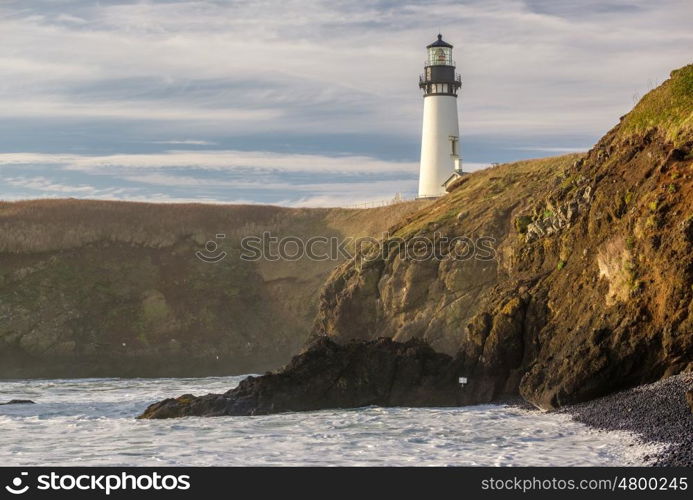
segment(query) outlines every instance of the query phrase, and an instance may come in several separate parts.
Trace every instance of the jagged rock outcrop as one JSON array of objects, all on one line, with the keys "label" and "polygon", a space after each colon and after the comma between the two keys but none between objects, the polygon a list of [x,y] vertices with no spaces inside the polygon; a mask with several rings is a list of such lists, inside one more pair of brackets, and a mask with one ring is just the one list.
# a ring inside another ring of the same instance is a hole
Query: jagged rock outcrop
[{"label": "jagged rock outcrop", "polygon": [[[535,213],[529,219],[533,222],[527,223],[526,234],[526,241],[530,243],[543,237],[557,233],[575,221],[581,211],[587,208],[591,200],[591,196],[592,186],[588,185],[583,188],[576,189],[570,194],[570,198],[559,203],[551,199],[546,199],[544,207],[544,215],[540,216],[537,212],[537,208],[535,206]],[[583,177],[579,180],[586,183],[586,178]],[[581,165],[581,162],[575,165]]]},{"label": "jagged rock outcrop", "polygon": [[457,374],[457,362],[447,355],[436,352],[420,340],[411,340],[405,343],[398,343],[386,338],[368,342],[349,343],[340,345],[326,338],[320,338],[281,370],[258,377],[248,377],[235,388],[224,394],[210,394],[198,397],[189,394],[150,405],[139,418],[156,419],[190,416],[255,415],[295,411],[303,411],[334,408],[352,408],[372,405],[387,406],[455,406],[460,404],[462,391]]},{"label": "jagged rock outcrop", "polygon": [[4,403],[0,403],[0,405],[10,405],[29,404],[35,404],[35,402],[30,400],[14,399]]},{"label": "jagged rock outcrop", "polygon": [[[449,194],[396,226],[382,245],[389,251],[355,258],[336,269],[323,290],[313,335],[326,335],[340,342],[386,336],[399,340],[422,338],[440,351],[459,356],[462,372],[470,378],[464,402],[487,402],[504,393],[518,393],[537,406],[548,409],[589,399],[624,388],[693,369],[693,130],[693,64],[672,73],[672,78],[649,94],[586,154],[507,164],[472,174]],[[420,259],[408,251],[415,241],[434,242],[428,258]],[[486,259],[482,237],[490,238],[493,260]],[[459,251],[471,241],[472,252]]]}]

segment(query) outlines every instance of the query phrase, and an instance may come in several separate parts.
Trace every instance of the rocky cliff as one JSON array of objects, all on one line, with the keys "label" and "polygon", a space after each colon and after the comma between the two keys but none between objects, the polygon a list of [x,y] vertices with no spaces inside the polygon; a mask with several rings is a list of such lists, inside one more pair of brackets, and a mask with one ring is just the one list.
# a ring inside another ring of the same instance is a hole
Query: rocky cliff
[{"label": "rocky cliff", "polygon": [[[68,200],[43,200],[0,204],[0,377],[167,376],[193,376],[250,373],[276,368],[287,362],[304,344],[317,309],[318,292],[327,275],[341,260],[267,260],[247,261],[240,258],[240,238],[269,231],[274,237],[292,236],[304,240],[308,237],[378,236],[392,223],[421,206],[421,201],[363,210],[333,209],[294,209],[264,206],[176,205]],[[199,260],[195,253],[212,258],[226,252],[226,257],[216,263]],[[206,242],[213,241],[219,248],[205,249]]]},{"label": "rocky cliff", "polygon": [[470,377],[462,398],[468,403],[485,402],[504,394],[520,394],[537,406],[547,409],[596,397],[622,388],[652,381],[693,368],[693,65],[672,72],[671,78],[649,94],[587,153],[504,165],[463,177],[448,195],[396,225],[379,248],[369,248],[334,271],[322,291],[313,335],[326,335],[339,342],[388,336],[397,340],[424,339],[436,349],[458,357],[463,375]]}]

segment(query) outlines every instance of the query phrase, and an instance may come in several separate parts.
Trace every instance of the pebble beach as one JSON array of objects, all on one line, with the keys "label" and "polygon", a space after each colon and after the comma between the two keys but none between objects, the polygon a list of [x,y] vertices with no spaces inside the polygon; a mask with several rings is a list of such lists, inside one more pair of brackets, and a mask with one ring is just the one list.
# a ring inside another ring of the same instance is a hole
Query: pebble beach
[{"label": "pebble beach", "polygon": [[666,445],[662,451],[646,457],[646,461],[653,466],[693,467],[693,413],[685,398],[685,393],[693,388],[693,373],[684,373],[650,384],[644,385],[579,404],[563,408],[558,411],[571,415],[574,420],[601,430],[616,430],[632,432],[646,442]]}]

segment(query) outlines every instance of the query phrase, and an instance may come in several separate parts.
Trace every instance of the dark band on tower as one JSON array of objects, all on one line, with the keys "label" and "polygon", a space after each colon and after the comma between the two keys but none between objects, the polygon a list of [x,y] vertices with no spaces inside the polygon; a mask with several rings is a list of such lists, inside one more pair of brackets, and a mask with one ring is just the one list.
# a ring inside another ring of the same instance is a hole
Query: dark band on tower
[{"label": "dark band on tower", "polygon": [[455,73],[455,63],[452,59],[452,50],[453,46],[442,39],[442,35],[438,33],[438,40],[427,46],[428,52],[428,59],[425,64],[424,73],[419,79],[419,86],[423,91],[424,97],[431,95],[446,95],[457,96],[458,89],[461,87],[461,79],[460,75]]}]

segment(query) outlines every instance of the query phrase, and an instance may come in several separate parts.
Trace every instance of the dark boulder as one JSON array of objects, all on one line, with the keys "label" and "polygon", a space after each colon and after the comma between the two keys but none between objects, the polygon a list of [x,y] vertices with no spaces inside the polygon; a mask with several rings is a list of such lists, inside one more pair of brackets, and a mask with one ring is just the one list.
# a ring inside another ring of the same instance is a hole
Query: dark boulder
[{"label": "dark boulder", "polygon": [[4,403],[0,403],[0,405],[6,405],[25,404],[35,404],[33,401],[29,400],[24,400],[14,399]]},{"label": "dark boulder", "polygon": [[342,346],[322,336],[296,357],[284,369],[258,377],[247,377],[235,388],[223,394],[210,394],[199,397],[188,395],[162,401],[149,406],[139,418],[156,419],[191,416],[254,415],[296,411],[307,411],[335,408],[353,408],[374,405],[388,407],[398,406],[419,407],[458,406],[461,401],[461,390],[458,380],[457,362],[448,355],[436,352],[424,342],[416,339],[401,344],[388,338],[364,342],[352,342]]}]

